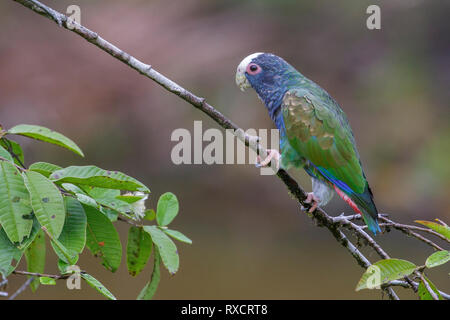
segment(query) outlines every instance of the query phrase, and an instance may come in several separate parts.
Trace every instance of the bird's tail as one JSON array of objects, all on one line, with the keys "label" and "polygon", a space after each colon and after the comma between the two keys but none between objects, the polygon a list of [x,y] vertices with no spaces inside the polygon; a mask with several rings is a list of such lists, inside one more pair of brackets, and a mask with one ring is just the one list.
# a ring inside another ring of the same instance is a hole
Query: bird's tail
[{"label": "bird's tail", "polygon": [[377,209],[373,200],[373,196],[369,186],[367,185],[363,194],[352,193],[348,195],[335,186],[335,189],[339,196],[351,206],[353,210],[361,215],[369,230],[376,235],[377,232],[381,232],[377,219],[378,217],[378,213]]}]

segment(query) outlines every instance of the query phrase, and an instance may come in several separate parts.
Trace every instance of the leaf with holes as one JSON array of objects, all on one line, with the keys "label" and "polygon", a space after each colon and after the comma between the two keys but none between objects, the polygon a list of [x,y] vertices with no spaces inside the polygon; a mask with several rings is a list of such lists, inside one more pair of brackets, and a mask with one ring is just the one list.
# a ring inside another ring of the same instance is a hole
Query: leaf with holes
[{"label": "leaf with holes", "polygon": [[102,284],[96,279],[90,275],[86,273],[81,273],[81,276],[88,284],[99,292],[106,297],[111,300],[116,300],[115,296]]},{"label": "leaf with holes", "polygon": [[145,286],[140,293],[137,298],[137,300],[151,300],[154,295],[157,289],[158,285],[160,281],[160,256],[157,248],[155,248],[154,259],[154,263],[153,270],[150,281]]},{"label": "leaf with holes", "polygon": [[108,217],[98,210],[89,206],[83,206],[87,217],[87,228],[86,230],[87,234],[86,245],[94,255],[102,258],[102,264],[110,271],[115,272],[118,268],[120,264],[122,255],[122,249],[119,235]]},{"label": "leaf with holes", "polygon": [[147,193],[151,192],[147,187],[135,179],[117,171],[110,171],[104,170],[95,166],[72,166],[53,172],[50,178],[54,181],[60,183],[72,183],[78,185],[86,185],[96,187],[111,189],[115,189],[131,191],[141,191]]},{"label": "leaf with holes", "polygon": [[[45,234],[41,229],[37,234],[34,240],[28,247],[25,251],[25,257],[27,264],[27,271],[35,273],[44,273],[46,254]],[[30,286],[33,292],[36,291],[40,283],[39,279],[35,278],[31,283]]]},{"label": "leaf with holes", "polygon": [[167,192],[160,196],[157,204],[156,217],[158,225],[163,226],[167,226],[175,218],[178,213],[179,209],[179,204],[176,196],[172,192]]},{"label": "leaf with holes", "polygon": [[46,142],[60,146],[70,150],[79,155],[84,156],[80,148],[70,139],[59,133],[44,127],[35,125],[31,125],[21,124],[9,129],[7,133],[10,134],[20,135]]},{"label": "leaf with holes", "polygon": [[444,251],[439,251],[434,253],[427,258],[426,263],[426,267],[431,268],[447,263],[449,260],[450,262],[450,252],[446,250],[442,250]]},{"label": "leaf with holes", "polygon": [[14,243],[18,243],[22,242],[24,238],[29,236],[32,228],[32,209],[30,205],[30,197],[26,187],[22,176],[16,167],[12,163],[5,161],[0,161],[0,223],[11,241]]},{"label": "leaf with holes", "polygon": [[53,172],[59,170],[63,168],[60,166],[45,162],[38,162],[34,163],[29,166],[29,170],[37,172],[43,175],[48,178]]},{"label": "leaf with holes", "polygon": [[385,259],[377,262],[370,266],[367,270],[362,276],[356,288],[356,291],[367,288],[371,289],[377,287],[390,281],[396,280],[412,274],[416,268],[416,265],[408,261],[399,259]]},{"label": "leaf with holes", "polygon": [[48,179],[39,173],[31,171],[28,171],[23,174],[25,184],[31,196],[31,205],[35,215],[41,225],[45,227],[50,234],[56,239],[58,238],[64,225],[65,217],[65,210],[64,201],[60,192],[56,186]]},{"label": "leaf with holes", "polygon": [[127,248],[127,263],[128,271],[130,275],[135,276],[139,274],[144,268],[148,261],[150,257],[152,249],[152,241],[150,235],[146,232],[140,227],[132,226],[129,230]]},{"label": "leaf with holes", "polygon": [[151,237],[153,242],[158,249],[162,260],[164,265],[172,275],[178,271],[179,265],[179,257],[178,252],[176,246],[172,240],[162,231],[158,227],[154,226],[143,226],[144,230],[149,233]]}]

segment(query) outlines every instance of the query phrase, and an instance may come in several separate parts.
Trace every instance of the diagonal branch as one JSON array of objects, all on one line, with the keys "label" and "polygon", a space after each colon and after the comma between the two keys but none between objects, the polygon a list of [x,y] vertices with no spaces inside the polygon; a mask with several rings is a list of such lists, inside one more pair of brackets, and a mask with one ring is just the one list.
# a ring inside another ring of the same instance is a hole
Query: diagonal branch
[{"label": "diagonal branch", "polygon": [[[85,27],[70,19],[66,16],[35,0],[12,0],[55,22],[60,26],[79,35],[80,36],[143,75],[149,78],[170,92],[178,96],[207,115],[225,129],[233,129],[237,137],[243,141],[250,148],[259,154],[265,154],[265,150],[260,144],[255,142],[253,137],[249,136],[235,124],[212,106],[206,102],[205,98],[199,97],[179,85],[154,69],[148,64],[142,62],[104,39],[95,32]],[[354,258],[361,267],[366,268],[371,265],[370,261],[365,257],[357,247],[350,242],[348,238],[340,228],[348,229],[359,238],[365,239],[369,246],[377,252],[383,258],[389,257],[377,242],[364,231],[362,227],[355,224],[349,220],[345,219],[335,219],[340,217],[333,218],[320,208],[319,208],[311,214],[312,219],[320,226],[326,227],[334,237]],[[305,203],[306,197],[306,193],[290,175],[285,171],[281,169],[276,173],[286,186],[288,190],[304,208],[309,209],[310,205]],[[399,299],[391,287],[390,282],[382,288],[388,295],[390,299]],[[418,285],[406,278],[404,282],[397,282],[416,291]]]}]

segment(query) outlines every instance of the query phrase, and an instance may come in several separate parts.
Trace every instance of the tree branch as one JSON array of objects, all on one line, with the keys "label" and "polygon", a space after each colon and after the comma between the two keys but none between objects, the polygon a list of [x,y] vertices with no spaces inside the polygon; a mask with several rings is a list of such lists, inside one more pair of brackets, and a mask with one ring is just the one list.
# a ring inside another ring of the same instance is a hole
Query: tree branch
[{"label": "tree branch", "polygon": [[[199,97],[190,92],[152,68],[152,66],[144,63],[107,41],[94,32],[72,20],[68,24],[68,18],[64,15],[35,0],[12,0],[55,22],[59,25],[75,33],[143,75],[149,78],[170,92],[176,95],[204,113],[225,129],[234,129],[235,135],[258,154],[265,154],[265,149],[258,143],[253,143],[255,138],[248,135],[234,123],[206,102],[205,98]],[[359,239],[363,239],[380,257],[385,258],[390,257],[374,239],[365,232],[362,227],[357,225],[349,220],[357,219],[350,215],[348,219],[342,216],[332,217],[319,207],[310,216],[319,226],[327,228],[338,242],[350,253],[361,267],[366,268],[371,265],[370,261],[364,256],[356,246],[351,243],[341,229],[347,229]],[[294,197],[306,210],[310,208],[309,204],[305,203],[306,193],[286,171],[280,169],[276,175],[280,178]],[[382,287],[391,299],[399,299],[391,287],[397,285],[401,285],[417,291],[417,284],[406,277],[405,281],[390,282]]]}]

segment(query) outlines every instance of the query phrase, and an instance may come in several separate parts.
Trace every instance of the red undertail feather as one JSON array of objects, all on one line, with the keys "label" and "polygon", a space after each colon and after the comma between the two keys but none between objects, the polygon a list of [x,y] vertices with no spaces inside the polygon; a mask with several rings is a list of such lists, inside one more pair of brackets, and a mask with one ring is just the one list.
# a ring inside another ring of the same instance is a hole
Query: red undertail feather
[{"label": "red undertail feather", "polygon": [[357,213],[361,215],[361,211],[360,211],[355,203],[344,193],[337,187],[334,184],[334,188],[337,194],[348,204],[349,204],[352,209]]}]

